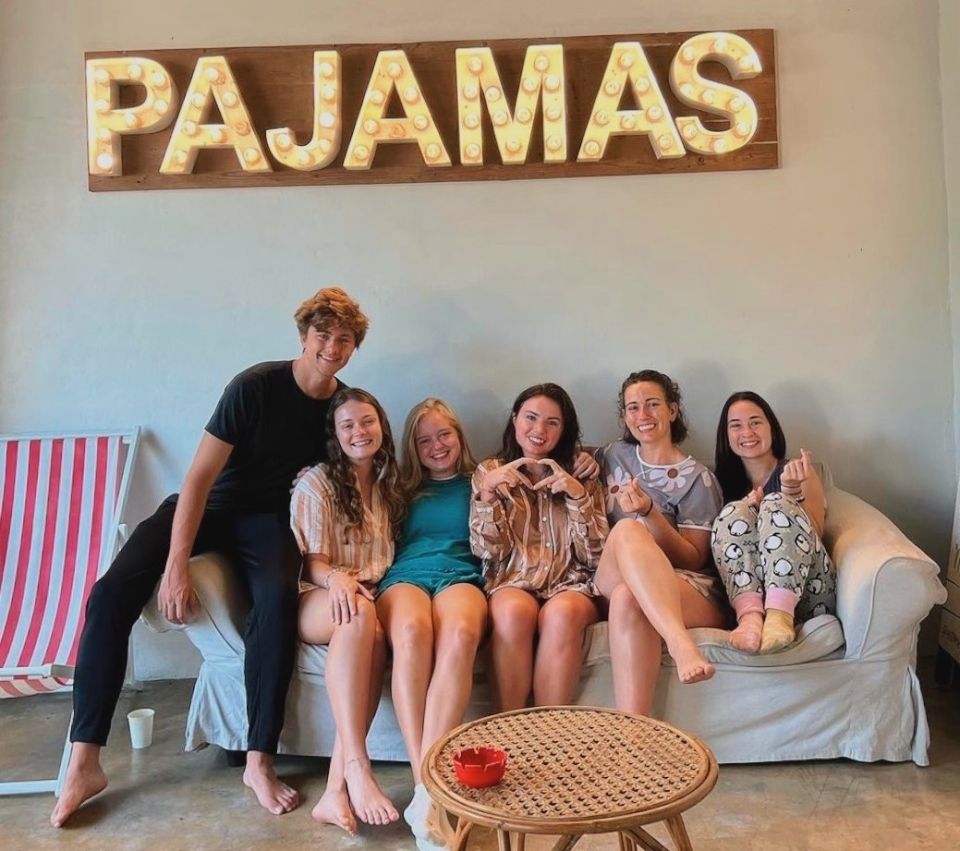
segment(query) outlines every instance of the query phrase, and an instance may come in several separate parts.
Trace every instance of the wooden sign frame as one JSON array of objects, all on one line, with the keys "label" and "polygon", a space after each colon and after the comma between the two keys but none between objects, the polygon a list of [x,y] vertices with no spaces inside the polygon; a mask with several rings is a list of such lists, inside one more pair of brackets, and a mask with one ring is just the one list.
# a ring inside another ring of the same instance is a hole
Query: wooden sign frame
[{"label": "wooden sign frame", "polygon": [[[730,72],[717,61],[701,62],[703,77],[745,91],[756,103],[758,122],[754,136],[745,147],[724,154],[708,155],[688,151],[683,157],[657,159],[649,136],[612,136],[600,162],[577,162],[577,153],[615,43],[639,41],[673,116],[697,115],[707,129],[724,130],[731,126],[726,118],[682,104],[669,86],[670,64],[685,41],[698,33],[625,34],[560,38],[426,42],[406,44],[364,44],[87,52],[85,60],[113,57],[144,57],[161,63],[169,72],[183,98],[200,57],[226,57],[262,145],[268,128],[291,127],[302,145],[311,138],[313,123],[313,55],[315,50],[336,50],[340,53],[343,130],[337,160],[317,171],[299,171],[282,165],[266,154],[273,171],[253,173],[242,170],[234,149],[202,149],[190,174],[161,174],[159,170],[173,128],[122,137],[122,175],[88,174],[90,191],[499,180],[727,171],[778,168],[779,160],[775,42],[773,29],[732,31],[747,40],[759,56],[762,70],[750,79],[731,80]],[[527,163],[506,165],[501,162],[488,112],[483,118],[484,164],[467,167],[459,162],[456,59],[457,48],[487,46],[493,51],[508,103],[515,102],[527,47],[539,44],[563,44],[569,145],[566,162],[544,163],[543,116],[536,113]],[[453,163],[447,167],[428,167],[416,144],[378,145],[369,170],[349,170],[343,166],[345,152],[379,51],[402,48],[408,57]],[[143,86],[121,85],[117,107],[136,105],[143,97]],[[626,98],[621,109],[636,109]]]}]

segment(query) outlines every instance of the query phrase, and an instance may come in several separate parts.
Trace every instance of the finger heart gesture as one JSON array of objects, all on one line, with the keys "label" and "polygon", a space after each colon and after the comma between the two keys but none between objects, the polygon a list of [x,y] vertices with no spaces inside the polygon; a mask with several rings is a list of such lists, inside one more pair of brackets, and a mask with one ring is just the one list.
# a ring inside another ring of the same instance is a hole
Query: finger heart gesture
[{"label": "finger heart gesture", "polygon": [[554,494],[563,493],[574,499],[581,499],[586,493],[584,486],[559,465],[555,460],[547,458],[536,462],[548,468],[551,472],[533,486],[534,491],[547,490]]},{"label": "finger heart gesture", "polygon": [[789,489],[795,489],[800,487],[804,481],[810,478],[813,473],[813,464],[812,453],[802,448],[800,459],[792,459],[786,463],[781,474],[781,484]]},{"label": "finger heart gesture", "polygon": [[617,500],[622,512],[629,514],[639,514],[646,517],[652,507],[652,498],[643,491],[637,484],[635,480],[630,479],[617,494]]}]

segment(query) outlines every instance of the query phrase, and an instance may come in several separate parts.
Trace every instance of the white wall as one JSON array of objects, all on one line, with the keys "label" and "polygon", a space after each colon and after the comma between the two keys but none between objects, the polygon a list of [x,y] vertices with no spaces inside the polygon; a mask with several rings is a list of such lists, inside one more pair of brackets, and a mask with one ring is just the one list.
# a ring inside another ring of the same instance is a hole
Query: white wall
[{"label": "white wall", "polygon": [[943,126],[945,183],[947,192],[949,261],[949,285],[953,336],[955,429],[957,434],[956,447],[960,458],[960,285],[960,55],[957,50],[960,43],[960,2],[956,0],[940,0],[940,36],[941,92]]},{"label": "white wall", "polygon": [[[129,515],[136,520],[177,486],[210,410],[228,377],[251,362],[298,354],[291,312],[317,286],[342,282],[372,316],[373,332],[344,377],[379,394],[398,426],[408,406],[428,393],[446,396],[464,414],[477,450],[490,451],[511,398],[530,382],[556,379],[570,390],[581,412],[586,440],[600,442],[615,436],[614,397],[621,378],[632,369],[657,366],[681,380],[694,429],[689,448],[708,459],[718,410],[729,391],[750,387],[768,396],[782,417],[794,452],[804,445],[831,463],[838,483],[876,503],[939,561],[945,555],[955,484],[953,362],[938,51],[938,16],[956,19],[950,5],[906,0],[656,2],[652,0],[528,3],[493,0],[462,13],[443,0],[413,0],[413,14],[387,2],[206,2],[172,0],[161,7],[117,2],[6,2],[0,10],[0,431],[141,423],[150,432],[136,474]],[[525,37],[750,27],[777,29],[782,166],[778,171],[491,183],[90,194],[86,190],[83,96],[83,50]],[[150,645],[139,656],[149,675],[184,669]]]}]

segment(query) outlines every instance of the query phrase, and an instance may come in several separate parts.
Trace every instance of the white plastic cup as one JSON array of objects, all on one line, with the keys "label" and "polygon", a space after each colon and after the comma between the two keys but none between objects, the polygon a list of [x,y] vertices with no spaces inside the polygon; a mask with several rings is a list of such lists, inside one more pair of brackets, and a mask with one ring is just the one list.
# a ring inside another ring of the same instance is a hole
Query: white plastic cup
[{"label": "white plastic cup", "polygon": [[129,712],[127,716],[132,747],[137,750],[149,747],[152,742],[153,729],[155,710],[148,708],[144,708]]}]

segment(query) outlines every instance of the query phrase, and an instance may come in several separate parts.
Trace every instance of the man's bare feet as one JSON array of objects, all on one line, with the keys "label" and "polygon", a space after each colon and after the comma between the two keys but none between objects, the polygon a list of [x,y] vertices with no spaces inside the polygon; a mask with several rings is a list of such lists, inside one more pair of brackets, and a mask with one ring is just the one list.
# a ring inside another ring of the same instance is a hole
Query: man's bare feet
[{"label": "man's bare feet", "polygon": [[356,758],[346,762],[344,773],[350,802],[358,818],[365,823],[375,825],[383,825],[398,820],[399,814],[382,790],[373,774],[369,761],[364,758]]},{"label": "man's bare feet", "polygon": [[729,633],[729,642],[735,649],[748,653],[757,653],[760,648],[763,623],[762,613],[754,611],[745,613],[740,619],[736,628]]},{"label": "man's bare feet", "polygon": [[692,684],[710,679],[715,674],[715,667],[703,657],[696,645],[689,638],[676,647],[668,647],[668,651],[677,665],[678,677],[683,684]]},{"label": "man's bare feet", "polygon": [[299,803],[299,793],[279,779],[275,772],[272,756],[261,752],[249,751],[242,782],[254,791],[261,806],[277,816],[292,811]]},{"label": "man's bare feet", "polygon": [[357,823],[345,788],[333,789],[327,788],[312,810],[310,815],[318,822],[330,824],[340,827],[350,835],[355,835],[357,831]]},{"label": "man's bare feet", "polygon": [[105,789],[108,783],[107,778],[99,763],[100,746],[84,743],[75,743],[72,747],[71,757],[63,788],[50,818],[51,825],[58,828],[63,826],[82,804]]}]

